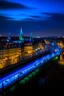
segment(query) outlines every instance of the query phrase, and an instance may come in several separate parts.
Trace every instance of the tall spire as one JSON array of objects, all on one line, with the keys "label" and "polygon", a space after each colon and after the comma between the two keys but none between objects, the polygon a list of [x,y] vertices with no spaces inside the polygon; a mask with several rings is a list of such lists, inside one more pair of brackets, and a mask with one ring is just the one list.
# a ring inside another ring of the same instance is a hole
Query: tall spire
[{"label": "tall spire", "polygon": [[23,37],[22,27],[21,27],[19,39],[21,42],[24,42],[24,35]]},{"label": "tall spire", "polygon": [[21,26],[20,35],[23,35],[22,28]]},{"label": "tall spire", "polygon": [[9,33],[7,40],[8,43],[11,39],[11,34]]},{"label": "tall spire", "polygon": [[34,42],[32,41],[34,41],[33,38],[32,32],[30,36],[30,41]]},{"label": "tall spire", "polygon": [[30,35],[30,41],[32,41],[32,32]]}]

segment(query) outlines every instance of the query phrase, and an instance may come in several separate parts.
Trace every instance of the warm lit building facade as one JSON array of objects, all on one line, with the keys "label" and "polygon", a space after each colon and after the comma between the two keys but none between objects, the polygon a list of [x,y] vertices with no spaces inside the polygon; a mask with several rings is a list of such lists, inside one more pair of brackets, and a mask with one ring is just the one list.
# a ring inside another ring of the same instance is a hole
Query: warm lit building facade
[{"label": "warm lit building facade", "polygon": [[24,37],[24,41],[25,42],[21,43],[20,44],[19,37],[11,37],[11,39],[8,43],[7,41],[7,37],[1,37],[0,40],[0,69],[7,67],[7,66],[15,64],[19,62],[22,58],[28,56],[26,57],[31,56],[36,52],[37,47],[38,48],[43,48],[42,43],[41,41],[41,43],[33,41],[35,42],[32,42],[30,38],[31,37]]},{"label": "warm lit building facade", "polygon": [[14,44],[8,43],[6,43],[0,42],[0,69],[1,69],[10,65],[15,64],[20,60],[18,59],[22,57],[21,54],[21,47],[19,47],[19,44],[13,43]]}]

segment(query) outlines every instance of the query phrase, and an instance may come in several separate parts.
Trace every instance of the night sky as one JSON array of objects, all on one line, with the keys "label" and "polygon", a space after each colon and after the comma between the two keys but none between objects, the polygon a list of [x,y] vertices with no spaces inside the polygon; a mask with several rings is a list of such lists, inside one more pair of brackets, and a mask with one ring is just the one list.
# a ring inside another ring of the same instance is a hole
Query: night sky
[{"label": "night sky", "polygon": [[64,34],[64,0],[0,0],[0,35],[8,35],[8,34],[10,31],[11,35],[19,36],[20,30],[22,26],[23,33],[26,37],[27,34],[27,36],[31,34],[32,32],[33,36],[43,36],[41,37],[48,36],[63,36]]}]

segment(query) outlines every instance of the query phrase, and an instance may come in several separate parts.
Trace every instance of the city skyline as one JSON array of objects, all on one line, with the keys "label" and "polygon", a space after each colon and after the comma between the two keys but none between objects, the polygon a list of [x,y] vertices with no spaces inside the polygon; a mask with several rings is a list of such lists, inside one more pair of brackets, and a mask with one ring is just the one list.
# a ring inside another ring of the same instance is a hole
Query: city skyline
[{"label": "city skyline", "polygon": [[19,36],[20,30],[22,25],[23,34],[26,36],[30,35],[32,32],[33,36],[47,37],[48,36],[63,36],[64,34],[64,1],[62,0],[0,0],[0,35],[8,35],[9,31],[10,32],[12,36]]}]

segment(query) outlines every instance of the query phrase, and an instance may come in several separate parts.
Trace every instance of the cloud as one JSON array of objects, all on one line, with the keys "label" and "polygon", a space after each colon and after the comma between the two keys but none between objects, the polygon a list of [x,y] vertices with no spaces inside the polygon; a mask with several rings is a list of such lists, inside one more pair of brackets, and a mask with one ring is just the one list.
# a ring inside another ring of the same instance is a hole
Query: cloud
[{"label": "cloud", "polygon": [[41,14],[49,15],[51,20],[62,21],[64,21],[64,14],[58,13],[43,13]]},{"label": "cloud", "polygon": [[56,29],[54,28],[59,29],[64,29],[64,14],[54,13],[45,13],[43,14],[51,15],[51,16],[46,22],[46,27],[48,24],[48,28],[49,28],[52,29],[50,28]]},{"label": "cloud", "polygon": [[64,0],[39,0],[37,1],[44,2],[64,2]]},{"label": "cloud", "polygon": [[[60,12],[64,12],[64,4],[63,6],[59,6],[63,4],[62,2],[62,4],[60,3],[58,4],[57,2],[57,4],[49,2],[54,0],[43,0],[45,1],[41,0],[30,0],[32,1],[28,0],[0,0],[0,15],[11,18],[7,20],[15,20],[13,21],[17,20],[18,21],[27,20],[27,18],[32,21],[32,19],[36,21],[37,21],[41,20],[39,21],[43,20],[42,21],[50,19],[55,19],[57,17],[55,13],[55,12],[59,13],[58,12],[62,13]],[[39,14],[42,12],[51,12],[49,13],[45,13]],[[44,2],[47,1],[48,1],[48,3]],[[54,14],[51,13],[54,12]],[[57,20],[59,17],[58,15],[58,17]],[[55,0],[54,1],[55,3]]]},{"label": "cloud", "polygon": [[33,18],[40,18],[40,16],[30,16]]},{"label": "cloud", "polygon": [[11,18],[3,16],[0,16],[0,21],[2,21],[3,19],[3,21],[8,19],[12,19]]},{"label": "cloud", "polygon": [[35,21],[35,19],[31,18],[26,18],[22,21]]},{"label": "cloud", "polygon": [[7,9],[28,9],[30,8],[22,4],[15,3],[3,1],[0,1],[0,10]]}]

